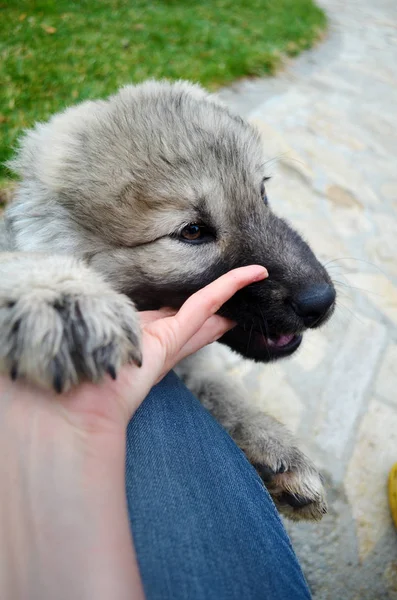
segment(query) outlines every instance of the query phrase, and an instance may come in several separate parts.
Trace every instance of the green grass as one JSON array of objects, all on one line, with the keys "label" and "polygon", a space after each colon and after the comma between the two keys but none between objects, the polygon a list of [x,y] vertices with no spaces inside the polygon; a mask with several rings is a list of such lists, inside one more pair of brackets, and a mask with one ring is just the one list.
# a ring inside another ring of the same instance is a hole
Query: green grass
[{"label": "green grass", "polygon": [[[325,14],[310,0],[92,0],[10,0],[0,4],[1,27],[0,54],[1,59],[0,72],[1,89],[0,122],[2,137],[0,144],[0,163],[9,158],[21,130],[71,104],[84,99],[102,97],[113,92],[121,85],[150,78],[191,79],[213,89],[244,76],[257,76],[273,73],[283,55],[293,55],[313,44],[325,27]],[[0,177],[8,176],[3,166]]]}]

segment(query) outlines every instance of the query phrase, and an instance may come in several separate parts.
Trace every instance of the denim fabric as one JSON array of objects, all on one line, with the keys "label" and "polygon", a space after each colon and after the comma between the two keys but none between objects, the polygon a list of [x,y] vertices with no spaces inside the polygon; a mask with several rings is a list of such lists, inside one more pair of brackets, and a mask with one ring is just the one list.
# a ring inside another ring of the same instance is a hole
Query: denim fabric
[{"label": "denim fabric", "polygon": [[255,471],[224,429],[218,424],[172,371],[153,389],[129,424],[127,435],[126,488],[131,527],[147,600],[293,600],[310,599],[310,594],[289,540],[273,503]]}]

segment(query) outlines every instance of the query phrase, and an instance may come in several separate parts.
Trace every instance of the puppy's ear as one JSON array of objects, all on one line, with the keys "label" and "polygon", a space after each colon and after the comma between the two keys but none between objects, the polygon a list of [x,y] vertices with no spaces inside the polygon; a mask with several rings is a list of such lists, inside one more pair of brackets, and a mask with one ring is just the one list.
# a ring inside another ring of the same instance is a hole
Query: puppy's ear
[{"label": "puppy's ear", "polygon": [[166,80],[150,80],[138,85],[127,85],[120,89],[117,96],[124,101],[128,101],[139,96],[151,97],[160,99],[164,97],[169,101],[172,97],[177,101],[178,96],[183,96],[185,100],[190,98],[195,101],[206,101],[226,109],[226,105],[214,94],[208,92],[198,84],[183,80],[179,80],[172,83]]},{"label": "puppy's ear", "polygon": [[100,101],[87,101],[55,115],[46,123],[39,123],[31,130],[26,131],[20,140],[16,156],[8,162],[8,167],[15,172],[24,180],[34,180],[43,186],[49,191],[57,193],[73,184],[73,174],[79,173],[82,166],[80,152],[82,131],[98,119],[106,106],[106,102]]}]

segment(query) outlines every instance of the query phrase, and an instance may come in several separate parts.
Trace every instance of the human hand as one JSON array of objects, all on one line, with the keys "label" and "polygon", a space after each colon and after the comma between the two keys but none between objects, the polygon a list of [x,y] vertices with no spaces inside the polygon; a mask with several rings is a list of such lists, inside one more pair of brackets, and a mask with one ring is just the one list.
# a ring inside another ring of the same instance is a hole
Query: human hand
[{"label": "human hand", "polygon": [[125,428],[133,414],[153,386],[157,382],[182,359],[208,344],[216,340],[233,327],[233,323],[215,314],[224,303],[241,288],[267,277],[267,272],[264,267],[254,265],[233,270],[224,275],[189,298],[177,312],[166,310],[141,312],[143,364],[140,368],[133,364],[122,367],[115,382],[108,376],[100,384],[84,383],[65,394],[59,395],[19,383],[11,383],[6,378],[0,379],[0,393],[7,389],[13,398],[14,403],[21,402],[25,408],[22,412],[31,418],[33,413],[47,412],[47,416],[78,428],[82,431],[99,431],[110,427]]}]

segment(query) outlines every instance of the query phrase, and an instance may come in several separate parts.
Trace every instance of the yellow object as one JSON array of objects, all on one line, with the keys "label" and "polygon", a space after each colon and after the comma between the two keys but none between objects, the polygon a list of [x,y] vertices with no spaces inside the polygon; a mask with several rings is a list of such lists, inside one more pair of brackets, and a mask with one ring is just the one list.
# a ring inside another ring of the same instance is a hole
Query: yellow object
[{"label": "yellow object", "polygon": [[397,463],[395,463],[392,468],[389,474],[388,486],[388,490],[389,504],[393,520],[397,529]]}]

